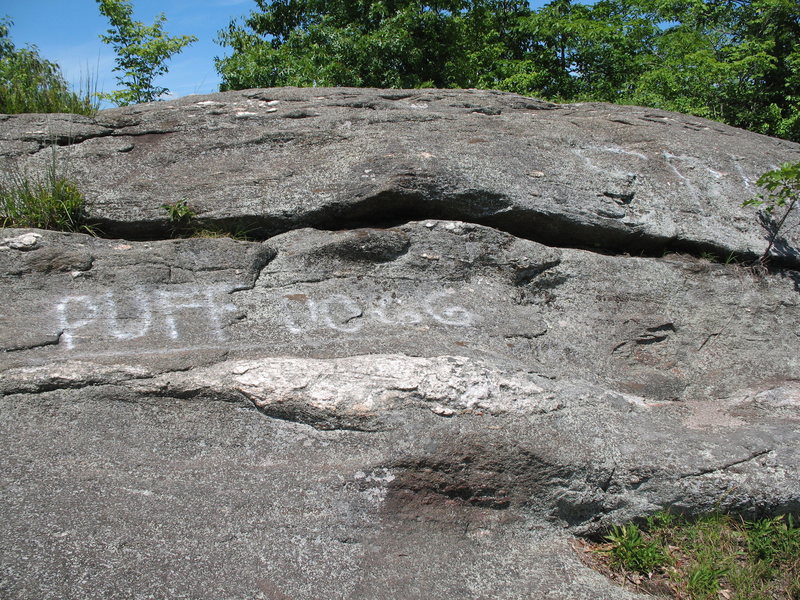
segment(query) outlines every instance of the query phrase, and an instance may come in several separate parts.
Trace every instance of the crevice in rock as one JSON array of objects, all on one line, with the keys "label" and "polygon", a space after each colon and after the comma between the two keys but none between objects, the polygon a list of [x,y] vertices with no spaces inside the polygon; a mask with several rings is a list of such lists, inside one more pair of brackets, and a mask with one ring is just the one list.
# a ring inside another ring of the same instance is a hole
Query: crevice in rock
[{"label": "crevice in rock", "polygon": [[633,200],[635,196],[635,192],[624,193],[620,193],[605,191],[602,194],[603,196],[611,199],[621,204],[626,205],[630,204]]},{"label": "crevice in rock", "polygon": [[141,131],[129,132],[113,129],[93,133],[75,134],[52,134],[34,135],[20,138],[21,141],[35,142],[39,144],[39,151],[45,150],[54,146],[67,147],[77,145],[89,140],[110,137],[142,137],[152,135],[162,135],[178,133],[179,129],[150,129]]},{"label": "crevice in rock", "polygon": [[697,477],[726,470],[732,467],[740,465],[756,459],[773,451],[770,447],[762,450],[756,451],[743,458],[732,460],[727,462],[722,465],[702,469],[689,473],[682,474],[677,478],[682,479],[693,477]]},{"label": "crevice in rock", "polygon": [[[733,256],[729,248],[721,244],[643,233],[616,220],[607,225],[577,222],[560,213],[514,207],[505,196],[479,191],[449,195],[437,189],[428,181],[414,180],[410,175],[396,188],[365,196],[353,203],[332,205],[290,217],[258,214],[221,218],[197,217],[197,229],[208,228],[235,233],[246,229],[248,239],[263,240],[291,230],[308,227],[333,231],[360,228],[387,228],[399,226],[413,221],[435,220],[456,220],[490,227],[506,233],[552,247],[581,249],[608,255],[629,255],[660,258],[668,253],[681,253],[699,257],[717,256],[743,263],[754,261],[759,257],[755,252]],[[99,220],[96,224],[105,236],[140,241],[170,238],[170,223],[165,220],[130,222]],[[771,267],[797,269],[800,265],[800,254],[787,251],[784,255],[771,257]]]},{"label": "crevice in rock", "polygon": [[64,332],[63,330],[58,332],[53,336],[37,342],[33,342],[9,347],[1,350],[0,351],[9,353],[30,350],[50,346],[58,345]]},{"label": "crevice in rock", "polygon": [[257,409],[259,413],[269,418],[306,425],[322,431],[351,431],[369,433],[381,431],[382,429],[374,419],[361,419],[344,415],[336,415],[335,413],[321,410],[316,410],[306,405],[302,406],[283,406],[275,404],[259,407],[249,399],[247,400]]}]

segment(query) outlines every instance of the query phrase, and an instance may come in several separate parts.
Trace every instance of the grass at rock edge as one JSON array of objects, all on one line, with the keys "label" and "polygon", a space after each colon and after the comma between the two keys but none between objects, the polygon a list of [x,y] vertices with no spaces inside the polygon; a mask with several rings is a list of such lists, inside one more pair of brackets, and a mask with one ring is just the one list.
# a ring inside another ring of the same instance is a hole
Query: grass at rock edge
[{"label": "grass at rock edge", "polygon": [[800,600],[800,523],[796,515],[786,515],[753,521],[747,521],[735,516],[719,514],[690,518],[663,512],[650,517],[642,526],[631,524],[612,527],[602,541],[577,540],[576,548],[584,562],[622,585],[643,593],[683,600]]},{"label": "grass at rock edge", "polygon": [[13,167],[0,171],[0,227],[34,228],[73,232],[94,233],[94,228],[85,222],[84,199],[75,182],[62,173],[54,146],[51,161],[43,170],[32,175]]}]

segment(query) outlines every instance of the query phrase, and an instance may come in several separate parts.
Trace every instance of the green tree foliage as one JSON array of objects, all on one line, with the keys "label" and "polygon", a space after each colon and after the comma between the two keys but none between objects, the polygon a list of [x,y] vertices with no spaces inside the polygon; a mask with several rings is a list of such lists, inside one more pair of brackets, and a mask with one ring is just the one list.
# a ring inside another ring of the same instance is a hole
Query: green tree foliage
[{"label": "green tree foliage", "polygon": [[[534,53],[531,58],[540,64],[549,79],[543,91],[546,97],[563,100],[623,101],[630,93],[636,79],[644,71],[647,58],[652,52],[655,37],[659,30],[658,25],[625,0],[601,0],[590,7],[567,0],[555,0],[529,16],[523,24]],[[528,89],[526,93],[537,93],[536,89]]]},{"label": "green tree foliage", "polygon": [[227,30],[220,32],[220,43],[233,49],[231,57],[217,59],[216,63],[223,80],[221,90],[289,85],[404,87],[467,87],[480,83],[486,86],[498,78],[494,70],[502,70],[508,61],[521,58],[521,41],[515,31],[517,18],[529,12],[525,1],[479,0],[442,0],[436,3],[417,0],[384,0],[376,2],[361,0],[256,0],[260,10],[251,12],[242,25],[233,21]]},{"label": "green tree foliage", "polygon": [[97,110],[88,90],[84,95],[72,92],[63,77],[58,65],[42,58],[36,47],[16,48],[9,36],[10,20],[0,18],[0,113],[10,114],[15,113],[38,112],[42,113],[67,112],[90,115]]},{"label": "green tree foliage", "polygon": [[[744,206],[762,207],[767,218],[762,221],[769,233],[768,245],[760,260],[762,264],[767,264],[771,251],[780,235],[788,217],[800,200],[800,162],[795,163],[785,163],[778,168],[767,172],[761,175],[757,182],[759,186],[764,188],[767,192],[743,202]],[[776,207],[780,214],[776,216],[775,211]]]},{"label": "green tree foliage", "polygon": [[220,33],[219,42],[233,53],[216,61],[223,90],[288,85],[306,86],[453,87],[500,89],[562,101],[607,101],[648,105],[708,117],[767,134],[800,141],[800,4],[795,0],[600,0],[590,6],[567,0],[554,0],[535,12],[522,0],[443,0],[435,3],[418,0],[256,0],[258,8]]},{"label": "green tree foliage", "polygon": [[121,106],[138,103],[155,101],[168,92],[167,88],[156,86],[153,80],[169,71],[165,63],[174,55],[181,52],[183,48],[197,40],[196,36],[183,36],[171,37],[162,29],[167,17],[162,13],[157,16],[153,25],[146,25],[142,22],[133,20],[133,8],[130,0],[97,0],[101,14],[108,18],[111,26],[106,35],[99,36],[103,42],[112,45],[117,55],[115,71],[120,72],[117,81],[124,89],[98,95],[102,98],[107,99]]},{"label": "green tree foliage", "polygon": [[733,125],[771,135],[800,140],[800,4],[795,0],[638,0],[653,20],[669,24],[656,38],[654,52],[645,73],[638,80],[629,101],[721,120]]}]

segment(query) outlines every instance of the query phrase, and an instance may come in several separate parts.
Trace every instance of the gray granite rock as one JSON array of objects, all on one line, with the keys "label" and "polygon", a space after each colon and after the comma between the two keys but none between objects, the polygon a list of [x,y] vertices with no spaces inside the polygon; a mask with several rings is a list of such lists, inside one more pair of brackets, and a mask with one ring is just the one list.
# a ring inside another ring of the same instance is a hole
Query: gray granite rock
[{"label": "gray granite rock", "polygon": [[[756,256],[765,243],[753,216],[739,207],[759,170],[799,155],[797,146],[700,120],[641,108],[592,105],[556,106],[507,94],[465,91],[284,90],[229,93],[101,112],[96,118],[30,115],[0,120],[0,155],[33,169],[55,139],[87,194],[91,214],[120,239],[32,230],[0,230],[0,596],[16,598],[475,598],[636,599],[583,565],[570,543],[573,535],[597,535],[605,526],[669,509],[695,514],[719,508],[753,516],[800,510],[800,317],[793,230],[769,274],[698,257],[705,250]],[[207,225],[244,222],[264,240],[163,239],[169,227],[160,204],[188,199]]]},{"label": "gray granite rock", "polygon": [[[13,115],[0,119],[0,160],[32,172],[52,161],[51,144],[58,144],[58,159],[77,180],[88,199],[90,217],[110,235],[152,237],[169,228],[163,203],[189,202],[203,223],[238,226],[262,237],[302,226],[330,228],[398,223],[429,218],[459,219],[497,227],[526,238],[558,246],[576,246],[658,254],[667,249],[755,256],[766,250],[765,231],[757,225],[753,210],[740,205],[759,191],[755,183],[761,173],[781,163],[800,160],[800,146],[697,118],[652,109],[602,104],[554,105],[507,93],[465,90],[282,89],[229,92],[103,111],[95,118],[59,115]],[[797,266],[800,262],[796,216],[787,225],[787,241],[776,249],[776,258]]]}]

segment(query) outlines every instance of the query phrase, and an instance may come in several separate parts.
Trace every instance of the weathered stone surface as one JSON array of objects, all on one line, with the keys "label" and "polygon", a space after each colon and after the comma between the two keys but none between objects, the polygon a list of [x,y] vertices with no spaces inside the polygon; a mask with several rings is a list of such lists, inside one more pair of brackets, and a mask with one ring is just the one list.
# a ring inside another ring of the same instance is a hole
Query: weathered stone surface
[{"label": "weathered stone surface", "polygon": [[[0,595],[18,598],[608,598],[635,599],[580,563],[569,538],[665,508],[696,513],[720,507],[750,515],[800,510],[800,312],[793,232],[780,250],[783,268],[757,274],[741,265],[712,263],[697,256],[703,249],[757,254],[764,234],[739,204],[764,166],[798,156],[798,146],[678,115],[629,107],[548,105],[507,94],[443,91],[259,90],[101,112],[97,118],[25,116],[0,121],[0,147],[7,160],[26,152],[29,168],[44,157],[47,136],[61,144],[88,195],[92,214],[126,240],[10,228],[0,232],[0,479]],[[265,240],[153,239],[168,227],[161,204],[187,198],[209,223],[247,219]],[[602,202],[625,210],[620,219],[595,211]],[[737,161],[718,166],[736,144]],[[695,252],[660,254],[671,247]]]},{"label": "weathered stone surface", "polygon": [[[650,109],[599,104],[555,105],[501,92],[423,90],[299,89],[287,88],[224,93],[100,112],[96,118],[38,115],[9,116],[0,122],[0,158],[32,170],[52,160],[49,144],[59,144],[58,155],[76,177],[90,204],[90,215],[109,235],[152,236],[169,225],[162,204],[188,201],[205,223],[237,224],[261,236],[304,226],[331,228],[434,218],[458,219],[491,225],[548,244],[660,253],[664,248],[756,256],[766,249],[765,232],[754,225],[753,209],[742,209],[741,202],[759,191],[754,182],[761,173],[783,162],[800,160],[800,146],[696,118]],[[775,250],[788,263],[798,265],[799,229],[787,227],[788,244]]]}]

